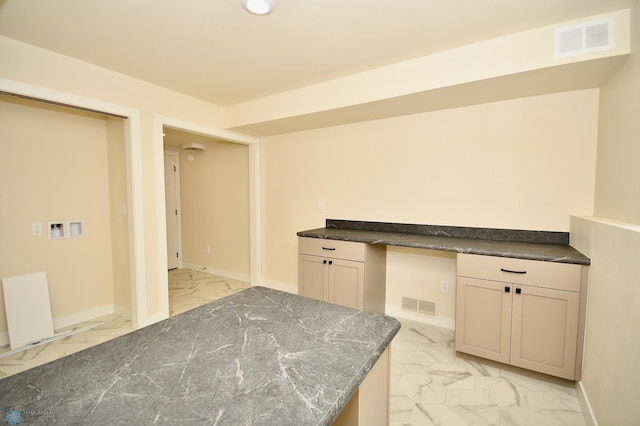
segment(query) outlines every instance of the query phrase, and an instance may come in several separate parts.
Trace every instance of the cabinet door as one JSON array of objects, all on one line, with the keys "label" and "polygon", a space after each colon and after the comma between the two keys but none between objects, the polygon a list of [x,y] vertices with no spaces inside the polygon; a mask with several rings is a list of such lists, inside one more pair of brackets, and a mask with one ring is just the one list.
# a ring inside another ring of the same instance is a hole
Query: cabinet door
[{"label": "cabinet door", "polygon": [[458,276],[457,283],[455,350],[505,363],[509,363],[511,315],[511,296],[512,286],[509,284]]},{"label": "cabinet door", "polygon": [[364,310],[364,296],[365,274],[364,263],[344,260],[332,259],[328,269],[329,273],[328,297],[328,301],[333,303],[358,309]]},{"label": "cabinet door", "polygon": [[579,310],[579,293],[567,291],[525,286],[515,286],[513,301],[511,364],[521,367],[572,380],[575,376],[575,367]]},{"label": "cabinet door", "polygon": [[322,262],[324,259],[320,257],[300,254],[298,268],[299,275],[298,284],[298,294],[304,296],[324,301],[328,300],[327,283],[327,264]]}]

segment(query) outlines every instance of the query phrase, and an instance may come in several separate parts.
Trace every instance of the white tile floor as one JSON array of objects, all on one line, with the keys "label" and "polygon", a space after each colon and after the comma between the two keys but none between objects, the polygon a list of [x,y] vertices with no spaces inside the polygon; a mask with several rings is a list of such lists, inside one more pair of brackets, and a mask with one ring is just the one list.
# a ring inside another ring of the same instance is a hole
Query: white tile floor
[{"label": "white tile floor", "polygon": [[[457,356],[453,348],[453,331],[419,323],[402,320],[402,328],[391,345],[391,403],[390,426],[425,426],[430,425],[459,426],[493,425],[508,426],[585,425],[574,388],[549,380],[538,378],[471,358]],[[130,322],[116,315],[112,315],[77,325],[76,329],[102,320],[106,323],[90,330],[9,356],[0,358],[0,378],[34,367],[132,331]],[[174,270],[169,273],[170,315],[175,315],[245,288],[248,284],[190,270]],[[0,353],[8,351],[8,347],[0,347]]]},{"label": "white tile floor", "polygon": [[391,351],[391,403],[390,426],[408,425],[419,426],[436,425],[459,426],[494,425],[507,426],[586,425],[571,382],[528,373],[509,367],[499,368],[499,364],[481,361],[476,358],[457,355],[454,349],[454,331],[403,320],[401,330],[392,342]]}]

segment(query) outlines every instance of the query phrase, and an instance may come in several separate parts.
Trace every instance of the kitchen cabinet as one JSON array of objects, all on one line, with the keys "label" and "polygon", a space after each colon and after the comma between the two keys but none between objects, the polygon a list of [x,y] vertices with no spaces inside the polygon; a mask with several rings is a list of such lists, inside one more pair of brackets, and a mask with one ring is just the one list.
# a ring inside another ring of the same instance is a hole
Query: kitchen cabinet
[{"label": "kitchen cabinet", "polygon": [[584,329],[584,316],[588,267],[581,265],[465,254],[458,254],[457,265],[456,326],[455,347],[458,351],[571,380],[576,380],[580,378]]},{"label": "kitchen cabinet", "polygon": [[300,295],[372,312],[385,313],[386,247],[356,242],[299,237],[298,242],[298,291]]}]

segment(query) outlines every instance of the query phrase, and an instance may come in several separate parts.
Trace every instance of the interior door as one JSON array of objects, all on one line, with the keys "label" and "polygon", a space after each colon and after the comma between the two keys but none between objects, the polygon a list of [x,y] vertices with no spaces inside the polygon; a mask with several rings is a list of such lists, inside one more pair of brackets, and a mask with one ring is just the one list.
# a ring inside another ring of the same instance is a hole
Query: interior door
[{"label": "interior door", "polygon": [[165,189],[166,211],[167,256],[167,261],[168,269],[173,269],[178,268],[180,259],[178,239],[179,212],[178,205],[178,174],[177,176],[179,154],[175,152],[166,151],[164,157]]}]

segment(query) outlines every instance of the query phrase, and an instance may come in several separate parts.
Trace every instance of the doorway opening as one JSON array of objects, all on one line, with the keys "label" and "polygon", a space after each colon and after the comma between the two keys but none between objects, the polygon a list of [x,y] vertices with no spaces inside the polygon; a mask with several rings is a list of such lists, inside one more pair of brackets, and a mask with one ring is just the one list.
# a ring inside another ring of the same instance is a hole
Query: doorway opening
[{"label": "doorway opening", "polygon": [[[165,205],[167,232],[167,270],[172,270],[175,277],[175,269],[201,272],[254,286],[258,281],[259,237],[257,220],[259,205],[258,140],[249,137],[212,129],[207,129],[187,123],[181,123],[165,118],[159,120],[164,155]],[[169,305],[169,293],[167,293],[167,308]],[[167,278],[167,289],[170,283]]]}]

